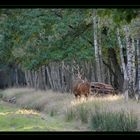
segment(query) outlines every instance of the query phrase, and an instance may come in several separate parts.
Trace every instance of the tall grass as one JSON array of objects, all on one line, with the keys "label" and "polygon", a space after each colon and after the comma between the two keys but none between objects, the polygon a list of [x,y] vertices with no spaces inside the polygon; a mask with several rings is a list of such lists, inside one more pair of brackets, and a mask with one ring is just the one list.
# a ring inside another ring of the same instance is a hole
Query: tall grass
[{"label": "tall grass", "polygon": [[70,109],[66,111],[65,116],[66,121],[71,121],[75,119],[76,119],[76,110],[75,110],[72,108],[70,108]]},{"label": "tall grass", "polygon": [[91,120],[90,125],[92,130],[97,131],[136,131],[138,122],[138,118],[131,112],[127,112],[122,110],[123,111],[116,112],[106,111],[102,111],[98,109],[98,110],[95,111],[94,114],[91,115]]},{"label": "tall grass", "polygon": [[[140,114],[140,104],[131,100],[127,102],[124,101],[122,96],[118,96],[96,97],[91,97],[90,96],[88,100],[83,99],[77,100],[74,98],[74,95],[62,93],[57,93],[50,91],[52,90],[42,91],[36,91],[33,89],[24,88],[22,89],[16,89],[12,88],[14,89],[7,89],[3,91],[0,92],[0,95],[1,99],[7,99],[15,97],[16,101],[15,105],[16,105],[21,108],[27,109],[31,109],[43,112],[46,115],[44,116],[49,115],[49,117],[54,119],[59,117],[59,121],[61,117],[64,122],[73,124],[73,122],[80,123],[77,125],[81,126],[78,129],[82,126],[86,126],[90,125],[91,130],[98,131],[132,131],[136,129],[138,124],[140,130],[140,123],[136,120],[138,120],[136,116],[138,116],[139,118]],[[130,112],[130,110],[133,110],[134,114],[128,112]],[[86,130],[89,130],[88,126]]]},{"label": "tall grass", "polygon": [[65,114],[65,116],[67,121],[76,120],[81,120],[82,123],[87,123],[89,119],[91,111],[91,109],[89,105],[90,104],[82,103],[75,106],[71,106],[73,107],[68,108]]},{"label": "tall grass", "polygon": [[33,89],[25,88],[18,88],[20,89],[13,88],[9,88],[11,89],[7,89],[1,92],[0,91],[0,96],[4,101],[8,101],[12,98],[15,97],[16,103],[16,105],[22,108],[27,109],[33,109],[39,111],[43,111],[47,113],[50,113],[50,116],[54,116],[58,113],[64,112],[63,111],[67,104],[71,104],[70,103],[72,96],[68,94],[57,93],[50,91],[52,90],[44,91],[37,91]]}]

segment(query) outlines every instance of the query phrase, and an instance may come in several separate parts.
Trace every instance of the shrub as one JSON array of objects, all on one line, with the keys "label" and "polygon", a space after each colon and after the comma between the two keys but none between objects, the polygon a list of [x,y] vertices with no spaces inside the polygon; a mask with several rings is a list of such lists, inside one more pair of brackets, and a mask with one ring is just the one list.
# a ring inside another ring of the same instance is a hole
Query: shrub
[{"label": "shrub", "polygon": [[125,112],[124,111],[116,112],[111,112],[96,110],[94,114],[91,115],[91,121],[90,126],[91,124],[91,129],[97,131],[135,131],[137,129],[137,125],[138,119],[134,114]]}]

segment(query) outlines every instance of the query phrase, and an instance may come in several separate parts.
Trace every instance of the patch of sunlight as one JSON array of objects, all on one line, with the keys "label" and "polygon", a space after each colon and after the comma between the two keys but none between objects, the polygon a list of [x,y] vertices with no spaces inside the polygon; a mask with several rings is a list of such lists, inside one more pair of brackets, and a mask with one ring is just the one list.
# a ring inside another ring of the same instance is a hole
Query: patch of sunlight
[{"label": "patch of sunlight", "polygon": [[81,98],[73,100],[72,102],[71,100],[71,105],[73,106],[87,102],[88,102],[88,99],[84,98],[86,97],[81,97]]},{"label": "patch of sunlight", "polygon": [[0,115],[5,116],[13,113],[14,112],[0,112]]},{"label": "patch of sunlight", "polygon": [[16,111],[15,114],[19,114],[32,115],[38,115],[39,117],[39,113],[36,112],[32,110],[22,109],[20,109]]},{"label": "patch of sunlight", "polygon": [[35,130],[43,129],[46,127],[44,126],[25,126],[27,127],[23,127],[22,130],[32,130],[37,129]]},{"label": "patch of sunlight", "polygon": [[124,98],[121,96],[116,96],[118,95],[114,96],[116,95],[112,96],[105,97],[105,100],[112,101],[114,101],[119,100]]},{"label": "patch of sunlight", "polygon": [[87,99],[84,97],[80,97],[82,98],[76,99],[71,101],[71,106],[75,106],[79,104],[85,103],[86,102],[99,101],[114,101],[118,100],[123,99],[123,97],[119,95],[120,96],[116,95],[112,96],[114,95],[108,95],[110,96],[102,97],[90,97]]}]

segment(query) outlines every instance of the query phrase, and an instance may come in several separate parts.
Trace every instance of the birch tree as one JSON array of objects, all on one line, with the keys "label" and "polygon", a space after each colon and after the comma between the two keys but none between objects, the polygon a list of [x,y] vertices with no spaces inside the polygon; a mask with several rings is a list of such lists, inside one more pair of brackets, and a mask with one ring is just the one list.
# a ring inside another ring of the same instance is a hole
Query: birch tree
[{"label": "birch tree", "polygon": [[129,28],[128,26],[125,27],[126,41],[127,55],[127,64],[128,78],[128,93],[130,98],[133,98],[134,96],[134,88],[133,83],[134,75],[133,70],[134,72],[133,64],[134,66],[133,62],[134,64],[133,57],[133,53],[134,55],[133,50],[132,39],[131,38]]},{"label": "birch tree", "polygon": [[138,101],[140,97],[140,41],[138,37],[137,39],[137,46],[136,44],[137,48],[137,75],[136,73],[137,76],[136,81],[135,94],[136,100]]},{"label": "birch tree", "polygon": [[126,65],[124,61],[123,48],[123,46],[121,40],[119,28],[117,30],[117,36],[120,49],[120,56],[121,62],[123,73],[124,79],[123,86],[123,90],[125,97],[126,100],[128,100],[128,76],[126,68]]},{"label": "birch tree", "polygon": [[101,68],[100,65],[101,67],[100,61],[101,63],[99,52],[101,55],[101,51],[99,47],[100,47],[98,41],[98,18],[96,12],[96,10],[93,10],[93,25],[94,39],[94,45],[95,55],[96,69],[97,80],[98,82],[102,82],[101,75]]}]

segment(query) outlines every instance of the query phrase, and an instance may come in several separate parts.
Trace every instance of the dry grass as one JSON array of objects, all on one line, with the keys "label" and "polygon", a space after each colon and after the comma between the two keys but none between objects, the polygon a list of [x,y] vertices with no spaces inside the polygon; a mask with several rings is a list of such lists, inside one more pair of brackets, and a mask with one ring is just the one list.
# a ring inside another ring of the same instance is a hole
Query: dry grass
[{"label": "dry grass", "polygon": [[103,108],[105,108],[116,112],[122,110],[122,109],[127,111],[129,110],[133,110],[136,114],[140,114],[140,110],[137,108],[140,108],[140,103],[135,102],[137,101],[129,100],[127,103],[124,99],[123,96],[119,95],[120,96],[116,95],[114,96],[110,95],[105,97],[94,97],[92,96],[88,98],[88,100],[87,101],[84,97],[80,99],[76,100],[72,94],[64,93],[54,92],[50,90],[46,91],[35,91],[34,89],[26,88],[9,88],[11,89],[7,89],[2,92],[3,96],[2,98],[9,98],[16,97],[16,104],[22,106],[30,104],[30,105],[33,104],[39,105],[44,107],[44,111],[46,111],[52,108],[55,108],[61,112],[65,111],[68,107],[69,108],[81,105],[81,104],[85,104],[87,106],[93,106],[96,104],[100,105]]},{"label": "dry grass", "polygon": [[21,107],[24,108],[31,109],[35,109],[40,111],[49,112],[47,111],[57,110],[58,113],[62,113],[65,110],[66,106],[69,106],[73,97],[71,94],[63,93],[61,93],[57,92],[57,93],[50,91],[52,90],[44,91],[39,91],[41,90],[35,91],[34,89],[24,88],[17,88],[19,89],[13,88],[9,88],[11,89],[7,89],[2,92],[2,99],[7,100],[14,97],[16,98],[16,104]]},{"label": "dry grass", "polygon": [[[115,96],[111,95],[103,97],[92,97],[94,96],[90,96],[87,101],[84,97],[78,100],[75,99],[74,95],[66,93],[60,93],[58,92],[56,93],[50,90],[46,91],[36,91],[33,89],[25,88],[21,88],[15,89],[17,88],[10,88],[12,89],[7,89],[3,91],[1,91],[2,97],[3,98],[9,98],[16,97],[16,105],[26,109],[35,109],[53,117],[57,116],[58,118],[62,118],[61,121],[71,121],[71,123],[76,122],[74,123],[75,127],[76,128],[80,129],[80,127],[84,126],[82,130],[89,130],[88,125],[84,123],[90,122],[89,121],[90,115],[94,113],[96,107],[99,106],[101,110],[105,111],[103,110],[114,112],[124,111],[130,113],[128,112],[133,112],[134,115],[138,116],[139,121],[140,119],[140,104],[133,100],[128,100],[128,102],[125,101],[123,96],[119,95],[115,95]],[[140,120],[138,123],[138,130],[140,130]],[[82,122],[83,123],[85,124],[83,126]]]}]

